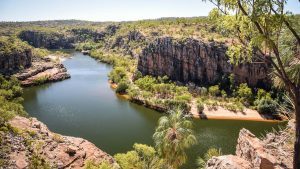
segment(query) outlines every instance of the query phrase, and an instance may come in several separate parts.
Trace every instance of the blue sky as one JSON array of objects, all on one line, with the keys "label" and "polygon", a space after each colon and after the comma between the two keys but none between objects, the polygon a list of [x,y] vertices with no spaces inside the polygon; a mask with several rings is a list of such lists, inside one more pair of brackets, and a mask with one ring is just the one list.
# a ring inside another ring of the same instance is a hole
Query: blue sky
[{"label": "blue sky", "polygon": [[[201,0],[0,0],[0,21],[28,21],[45,20],[68,19],[76,19],[94,21],[122,21],[146,19],[153,19],[163,17],[183,17],[202,16],[206,16],[213,7],[213,5],[208,2],[206,3]],[[287,8],[294,13],[300,14],[300,4],[298,0],[289,0]]]}]

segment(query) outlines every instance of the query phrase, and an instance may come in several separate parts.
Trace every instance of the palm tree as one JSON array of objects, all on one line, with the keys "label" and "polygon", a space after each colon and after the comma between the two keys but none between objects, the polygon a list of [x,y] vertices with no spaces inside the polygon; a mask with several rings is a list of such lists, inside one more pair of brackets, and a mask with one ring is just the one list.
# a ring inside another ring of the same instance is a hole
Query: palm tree
[{"label": "palm tree", "polygon": [[185,151],[188,148],[197,143],[196,137],[194,136],[192,128],[192,122],[185,117],[182,112],[179,108],[175,110],[168,111],[169,116],[164,116],[159,119],[158,127],[157,127],[153,137],[155,144],[155,146],[158,152],[166,161],[173,168],[178,168],[186,162],[187,158]]}]

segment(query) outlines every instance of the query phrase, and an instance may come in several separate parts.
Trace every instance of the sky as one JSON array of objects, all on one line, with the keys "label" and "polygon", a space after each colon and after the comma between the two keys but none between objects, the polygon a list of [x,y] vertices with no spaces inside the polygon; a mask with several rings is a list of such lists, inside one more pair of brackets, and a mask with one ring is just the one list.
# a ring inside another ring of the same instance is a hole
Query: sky
[{"label": "sky", "polygon": [[[93,21],[127,21],[147,19],[154,19],[164,17],[184,17],[203,16],[207,16],[209,12],[214,6],[208,2],[202,2],[202,0],[0,0],[0,21],[27,21],[50,20],[75,19]],[[294,13],[300,14],[300,4],[298,0],[289,0],[286,8]]]}]

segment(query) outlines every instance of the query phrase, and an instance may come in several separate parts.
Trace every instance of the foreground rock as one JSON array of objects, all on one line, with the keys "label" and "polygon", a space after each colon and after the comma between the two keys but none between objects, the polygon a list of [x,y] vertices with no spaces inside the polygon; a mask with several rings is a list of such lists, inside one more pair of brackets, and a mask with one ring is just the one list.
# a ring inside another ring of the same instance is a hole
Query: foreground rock
[{"label": "foreground rock", "polygon": [[47,58],[35,58],[32,62],[31,66],[29,68],[19,71],[15,76],[20,80],[22,85],[25,86],[29,86],[36,85],[48,82],[52,82],[59,81],[66,79],[71,77],[70,76],[67,72],[66,68],[61,63],[57,63],[46,57]]},{"label": "foreground rock", "polygon": [[245,129],[241,130],[239,135],[238,142],[236,149],[236,155],[229,155],[214,157],[208,161],[206,169],[292,169],[293,163],[293,137],[294,135],[293,122],[291,121],[286,129],[276,134],[270,133],[262,140],[259,139],[249,131]]},{"label": "foreground rock", "polygon": [[89,161],[91,161],[96,164],[102,163],[103,161],[107,161],[118,168],[117,164],[112,157],[108,154],[99,149],[93,144],[85,139],[59,135],[50,131],[49,130],[46,125],[34,118],[29,119],[22,117],[17,116],[9,122],[13,127],[17,129],[20,134],[16,134],[10,133],[6,134],[4,141],[2,141],[3,145],[0,146],[12,147],[10,152],[5,158],[8,159],[5,167],[10,168],[28,168],[35,157],[38,156],[42,159],[53,168],[83,168],[85,164]]}]

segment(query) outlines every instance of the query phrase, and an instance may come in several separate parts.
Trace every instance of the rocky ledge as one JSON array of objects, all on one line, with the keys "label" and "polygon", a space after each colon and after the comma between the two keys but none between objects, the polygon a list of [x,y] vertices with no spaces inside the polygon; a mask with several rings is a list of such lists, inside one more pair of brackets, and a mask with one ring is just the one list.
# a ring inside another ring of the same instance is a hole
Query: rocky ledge
[{"label": "rocky ledge", "polygon": [[30,67],[26,69],[20,71],[16,74],[15,75],[21,82],[22,86],[29,86],[36,85],[48,82],[52,82],[59,81],[70,78],[70,75],[68,74],[66,69],[63,64],[59,63],[57,63],[46,56],[45,58],[34,58]]},{"label": "rocky ledge", "polygon": [[249,131],[245,129],[242,129],[239,134],[238,143],[236,149],[236,155],[229,155],[214,157],[208,161],[206,168],[209,169],[292,169],[293,163],[293,147],[294,125],[294,121],[290,121],[287,128],[277,133],[268,133],[263,140],[259,139]]},{"label": "rocky ledge", "polygon": [[[9,168],[18,168],[16,169],[30,168],[30,164],[37,158],[36,155],[40,158],[52,168],[83,168],[88,161],[92,161],[95,165],[106,161],[115,166],[119,168],[118,164],[115,161],[110,155],[99,149],[93,144],[85,139],[66,136],[63,136],[52,132],[48,129],[46,125],[34,118],[29,119],[24,117],[17,116],[8,123],[14,128],[15,132],[10,132],[6,133],[4,137],[2,136],[1,148],[10,147],[8,153],[1,155],[8,161],[5,165]],[[16,130],[19,134],[15,134]]]}]

